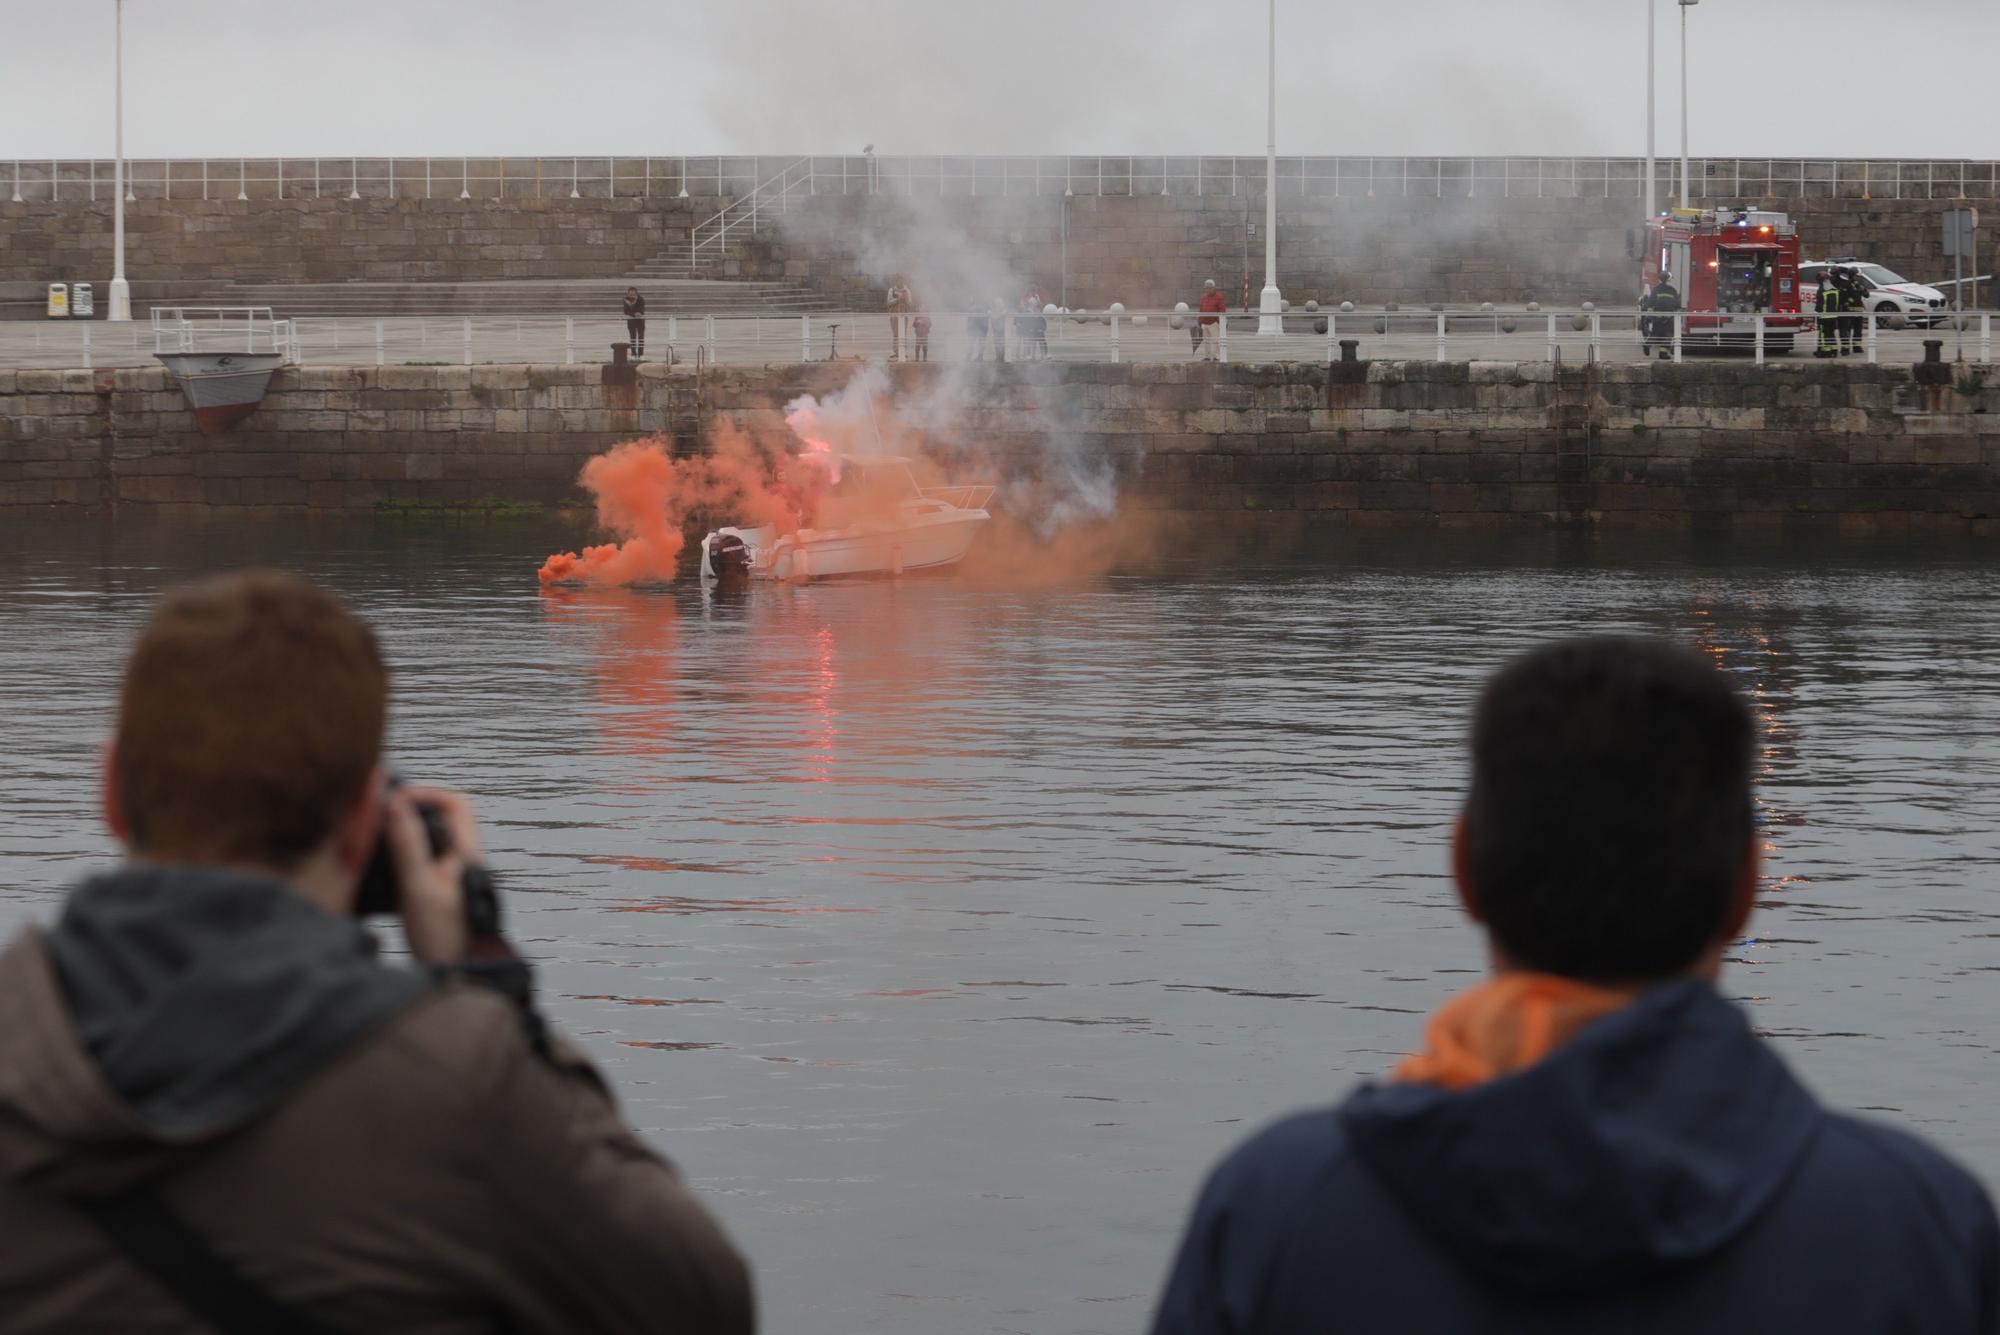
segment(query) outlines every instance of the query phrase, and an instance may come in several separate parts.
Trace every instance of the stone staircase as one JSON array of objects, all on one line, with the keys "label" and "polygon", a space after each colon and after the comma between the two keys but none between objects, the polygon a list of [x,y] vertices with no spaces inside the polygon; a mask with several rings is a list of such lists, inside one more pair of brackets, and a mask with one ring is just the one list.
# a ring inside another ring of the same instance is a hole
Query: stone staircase
[{"label": "stone staircase", "polygon": [[601,317],[618,315],[625,288],[636,285],[646,299],[649,319],[675,315],[790,315],[827,310],[831,304],[808,289],[783,283],[634,277],[620,279],[460,282],[230,283],[207,288],[188,304],[271,307],[278,318],[486,317],[490,316]]}]

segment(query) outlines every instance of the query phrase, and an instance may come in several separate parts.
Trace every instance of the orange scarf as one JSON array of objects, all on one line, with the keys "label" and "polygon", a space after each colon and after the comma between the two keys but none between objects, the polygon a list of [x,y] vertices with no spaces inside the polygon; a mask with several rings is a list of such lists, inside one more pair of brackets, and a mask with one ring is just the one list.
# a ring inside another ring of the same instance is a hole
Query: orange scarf
[{"label": "orange scarf", "polygon": [[1406,1058],[1391,1074],[1394,1081],[1436,1084],[1451,1090],[1467,1089],[1535,1064],[1591,1023],[1622,1008],[1636,996],[1636,991],[1605,989],[1555,975],[1509,971],[1451,999],[1432,1016],[1425,1029],[1425,1050]]}]

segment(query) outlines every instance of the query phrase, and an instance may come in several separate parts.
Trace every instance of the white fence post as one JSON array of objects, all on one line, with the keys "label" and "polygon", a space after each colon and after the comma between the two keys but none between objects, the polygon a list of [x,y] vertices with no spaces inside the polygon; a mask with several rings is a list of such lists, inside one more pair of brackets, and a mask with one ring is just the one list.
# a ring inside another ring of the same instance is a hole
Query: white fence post
[{"label": "white fence post", "polygon": [[1121,362],[1120,335],[1120,317],[1114,312],[1111,316],[1111,361],[1115,364]]},{"label": "white fence post", "polygon": [[1760,312],[1753,315],[1754,325],[1754,363],[1761,366],[1765,360],[1765,316]]},{"label": "white fence post", "polygon": [[1337,323],[1336,318],[1330,310],[1327,315],[1327,343],[1326,347],[1327,361],[1332,364],[1336,357]]},{"label": "white fence post", "polygon": [[575,360],[574,339],[574,317],[565,317],[565,358],[566,364],[574,364]]},{"label": "white fence post", "polygon": [[91,325],[87,322],[82,325],[82,357],[84,369],[92,369]]},{"label": "white fence post", "polygon": [[463,320],[463,358],[464,364],[470,366],[473,361],[473,343],[472,322],[469,317]]},{"label": "white fence post", "polygon": [[1440,311],[1436,318],[1436,361],[1443,362],[1447,360],[1446,331],[1446,315]]},{"label": "white fence post", "polygon": [[705,317],[705,342],[709,364],[713,365],[716,359],[715,336],[715,318],[712,314]]},{"label": "white fence post", "polygon": [[1557,335],[1556,316],[1552,313],[1547,316],[1547,337],[1548,359],[1552,362],[1556,359],[1557,349]]},{"label": "white fence post", "polygon": [[1601,327],[1600,323],[1601,317],[1599,313],[1592,311],[1590,318],[1588,355],[1591,362],[1595,362],[1601,359],[1600,343]]},{"label": "white fence post", "polygon": [[809,315],[801,315],[800,320],[801,344],[801,360],[808,362],[812,359],[811,344],[811,319]]},{"label": "white fence post", "polygon": [[1228,351],[1229,347],[1228,331],[1229,325],[1228,313],[1226,311],[1218,322],[1219,336],[1219,360],[1225,364],[1229,361]]},{"label": "white fence post", "polygon": [[[1865,360],[1870,364],[1876,364],[1878,359],[1877,335],[1878,317],[1870,312],[1864,323],[1864,338]],[[1816,337],[1816,325],[1807,327],[1813,328]]]},{"label": "white fence post", "polygon": [[375,360],[378,367],[383,365],[385,360],[384,337],[384,322],[379,318],[375,323]]},{"label": "white fence post", "polygon": [[1981,313],[1980,318],[1980,364],[1991,364],[1992,335],[1991,313]]},{"label": "white fence post", "polygon": [[1683,361],[1683,338],[1684,316],[1682,312],[1676,311],[1673,315],[1673,360],[1677,365]]}]

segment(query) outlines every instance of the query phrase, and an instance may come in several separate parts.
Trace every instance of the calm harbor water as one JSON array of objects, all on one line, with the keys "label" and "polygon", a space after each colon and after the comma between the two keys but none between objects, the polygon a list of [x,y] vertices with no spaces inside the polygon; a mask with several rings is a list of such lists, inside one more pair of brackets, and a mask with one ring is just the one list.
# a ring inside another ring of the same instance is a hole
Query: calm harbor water
[{"label": "calm harbor water", "polygon": [[2000,566],[1978,550],[1382,540],[1267,569],[1172,568],[1028,590],[940,580],[756,590],[719,602],[697,590],[541,593],[534,566],[571,533],[541,526],[7,524],[0,547],[0,932],[52,915],[64,886],[112,855],[94,813],[95,766],[125,642],[162,586],[250,561],[300,568],[339,589],[376,620],[397,670],[393,752],[408,775],[469,788],[551,1013],[607,1066],[634,1120],[704,1191],[757,1262],[769,1330],[821,1332],[1119,1332],[1142,1327],[1190,1196],[1212,1158],[1263,1120],[1380,1072],[1417,1041],[1425,1012],[1481,969],[1478,940],[1453,912],[1444,847],[1463,773],[1461,733],[1476,684],[1512,649],[1586,629],[1666,631],[1704,646],[1753,696],[1764,727],[1761,802],[1770,884],[1725,983],[1828,1099],[1906,1120],[2000,1181],[2000,1106],[1989,1097],[2000,974]]}]

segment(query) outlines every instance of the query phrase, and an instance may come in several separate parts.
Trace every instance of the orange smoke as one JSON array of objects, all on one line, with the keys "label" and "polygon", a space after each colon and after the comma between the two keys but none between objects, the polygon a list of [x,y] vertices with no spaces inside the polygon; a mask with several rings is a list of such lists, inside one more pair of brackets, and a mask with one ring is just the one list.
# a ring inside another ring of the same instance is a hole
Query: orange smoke
[{"label": "orange smoke", "polygon": [[661,442],[625,442],[585,464],[578,481],[595,496],[597,523],[621,537],[621,542],[585,547],[581,553],[558,553],[548,557],[539,574],[542,584],[578,582],[609,585],[670,581],[685,541],[680,520],[685,514],[684,479]]},{"label": "orange smoke", "polygon": [[781,533],[793,532],[815,515],[820,497],[830,482],[830,457],[795,459],[725,423],[714,434],[712,454],[676,460],[662,439],[626,442],[586,463],[578,480],[595,498],[597,522],[619,541],[551,555],[538,572],[542,584],[624,585],[672,581],[690,522],[774,527]]}]

